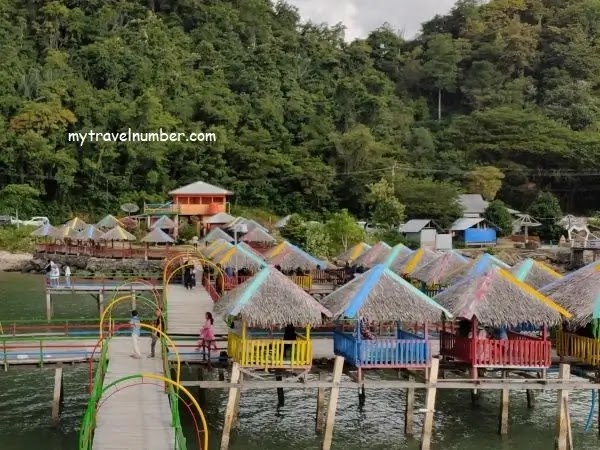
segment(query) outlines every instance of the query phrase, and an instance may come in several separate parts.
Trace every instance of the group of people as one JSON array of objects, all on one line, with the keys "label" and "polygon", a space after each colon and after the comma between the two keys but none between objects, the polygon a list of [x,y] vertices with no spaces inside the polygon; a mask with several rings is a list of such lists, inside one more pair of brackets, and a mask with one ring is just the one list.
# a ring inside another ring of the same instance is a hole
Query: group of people
[{"label": "group of people", "polygon": [[184,285],[186,289],[193,289],[196,285],[196,280],[195,267],[193,266],[186,265],[183,276]]},{"label": "group of people", "polygon": [[[48,280],[48,285],[51,287],[56,288],[60,286],[60,270],[58,265],[51,260],[49,260],[45,268]],[[65,287],[71,287],[71,279],[70,281],[71,274],[71,270],[68,264],[64,264],[64,271]]]}]

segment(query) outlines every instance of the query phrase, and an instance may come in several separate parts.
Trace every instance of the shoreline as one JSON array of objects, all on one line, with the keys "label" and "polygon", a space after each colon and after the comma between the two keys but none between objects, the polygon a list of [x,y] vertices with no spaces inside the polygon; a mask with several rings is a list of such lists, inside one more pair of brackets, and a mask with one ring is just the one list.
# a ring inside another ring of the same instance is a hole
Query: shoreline
[{"label": "shoreline", "polygon": [[29,253],[13,253],[6,251],[0,250],[0,272],[20,272],[34,259],[34,255]]}]

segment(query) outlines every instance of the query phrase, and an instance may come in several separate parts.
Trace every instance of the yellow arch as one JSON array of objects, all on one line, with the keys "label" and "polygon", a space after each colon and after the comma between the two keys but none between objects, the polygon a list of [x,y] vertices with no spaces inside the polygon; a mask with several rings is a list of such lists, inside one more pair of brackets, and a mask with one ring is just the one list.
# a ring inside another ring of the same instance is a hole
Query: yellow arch
[{"label": "yellow arch", "polygon": [[[147,286],[152,284],[151,283],[145,280],[138,278],[125,282],[118,286],[112,297],[112,298],[116,298],[122,288],[128,285],[139,284]],[[157,290],[153,288],[151,292],[152,292],[153,296],[157,302],[159,301],[158,294]]]},{"label": "yellow arch", "polygon": [[[215,263],[206,258],[201,252],[197,251],[193,252],[188,252],[179,254],[170,258],[165,264],[163,270],[163,296],[166,291],[166,287],[169,282],[165,283],[166,280],[170,281],[173,276],[167,276],[168,270],[173,262],[179,259],[184,258],[195,258],[195,261],[200,262],[204,265],[207,265],[215,269],[219,272],[224,275],[222,268],[218,267]],[[179,268],[185,265],[179,264],[174,272]]]},{"label": "yellow arch", "polygon": [[[181,381],[180,380],[181,370],[181,360],[179,352],[176,345],[167,334],[156,328],[150,325],[140,323],[141,327],[155,332],[166,340],[170,347],[172,347],[176,355],[177,365],[177,382]],[[100,336],[103,336],[102,332],[104,319],[107,313],[110,312],[113,306],[118,303],[129,298],[131,296],[127,295],[119,298],[112,301],[104,311],[101,317],[99,327],[100,332]]]}]

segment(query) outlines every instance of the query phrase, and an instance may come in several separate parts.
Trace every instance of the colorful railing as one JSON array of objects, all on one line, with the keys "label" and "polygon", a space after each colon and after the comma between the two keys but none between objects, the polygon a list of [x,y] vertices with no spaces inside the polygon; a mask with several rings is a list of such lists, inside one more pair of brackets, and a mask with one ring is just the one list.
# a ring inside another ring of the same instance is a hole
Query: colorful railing
[{"label": "colorful railing", "polygon": [[460,337],[444,331],[440,335],[440,355],[450,357],[469,363],[476,367],[505,367],[538,368],[549,367],[551,363],[551,341],[535,338],[530,338],[525,336],[518,338],[511,338],[507,340],[485,339],[476,339]]},{"label": "colorful railing", "polygon": [[400,331],[397,338],[378,338],[371,340],[359,340],[351,334],[334,331],[334,350],[335,354],[343,356],[354,366],[364,368],[410,368],[429,367],[431,360],[431,351],[430,342],[410,333]]},{"label": "colorful railing", "polygon": [[312,366],[312,342],[301,335],[295,341],[285,341],[282,339],[244,339],[239,335],[234,332],[230,332],[228,336],[228,353],[231,358],[243,367],[252,368],[303,368]]},{"label": "colorful railing", "polygon": [[288,278],[290,278],[294,283],[300,287],[305,290],[308,290],[312,289],[313,281],[312,276],[309,275],[307,276],[289,275]]},{"label": "colorful railing", "polygon": [[589,364],[593,366],[600,366],[600,340],[599,340],[577,335],[573,333],[564,332],[561,330],[557,330],[555,339],[557,354],[561,357],[569,357],[574,358],[586,364]]},{"label": "colorful railing", "polygon": [[104,377],[108,366],[108,346],[106,342],[102,345],[100,358],[96,366],[96,370],[88,404],[84,414],[80,428],[79,445],[79,450],[92,450],[93,442],[93,432],[96,426],[96,416],[98,405],[102,394]]},{"label": "colorful railing", "polygon": [[252,277],[253,276],[230,276],[232,277],[227,276],[226,278],[225,276],[225,290],[230,290],[242,284]]}]

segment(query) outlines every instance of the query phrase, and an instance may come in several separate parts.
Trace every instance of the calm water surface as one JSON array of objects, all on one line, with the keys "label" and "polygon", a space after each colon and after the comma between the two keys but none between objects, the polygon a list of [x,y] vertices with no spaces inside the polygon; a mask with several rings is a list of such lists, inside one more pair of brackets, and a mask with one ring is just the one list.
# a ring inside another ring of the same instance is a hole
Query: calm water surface
[{"label": "calm water surface", "polygon": [[[59,431],[51,427],[51,404],[54,371],[52,367],[10,367],[8,372],[0,371],[0,450],[76,450],[80,421],[87,402],[87,385],[88,369],[86,365],[66,365],[65,370],[65,406]],[[556,392],[539,393],[534,409],[526,409],[525,392],[511,393],[509,437],[502,439],[497,434],[500,392],[484,391],[479,407],[472,406],[469,391],[438,390],[433,448],[443,450],[479,450],[483,449],[530,450],[552,450],[556,412]],[[241,395],[239,427],[232,437],[231,450],[316,450],[320,448],[320,438],[314,431],[316,392],[311,390],[290,390],[285,393],[285,407],[277,409],[277,398],[275,390],[246,392]],[[418,441],[405,438],[403,432],[404,392],[389,390],[367,390],[365,407],[359,409],[357,391],[342,388],[336,419],[333,448],[348,450],[391,450],[418,449]],[[45,300],[43,294],[43,278],[38,276],[0,273],[0,322],[21,319],[44,318]],[[571,396],[571,409],[575,448],[583,450],[599,449],[600,445],[596,429],[584,434],[584,428],[590,408],[591,392],[581,392]],[[94,318],[97,313],[95,302],[90,296],[63,296],[55,304],[55,318]],[[218,448],[226,400],[226,391],[209,391],[203,408],[209,421],[211,448]],[[198,448],[193,437],[193,428],[186,409],[182,407],[182,417],[186,425],[190,450]],[[414,430],[418,438],[423,414],[416,411]],[[197,379],[193,368],[185,368],[184,378]],[[417,393],[416,409],[423,408],[424,394]],[[386,374],[371,374],[370,377],[384,377]],[[126,304],[121,312],[126,315]]]}]

